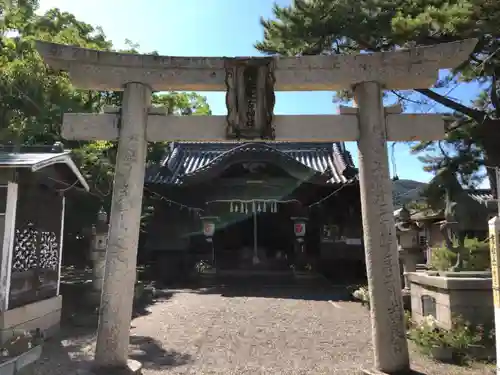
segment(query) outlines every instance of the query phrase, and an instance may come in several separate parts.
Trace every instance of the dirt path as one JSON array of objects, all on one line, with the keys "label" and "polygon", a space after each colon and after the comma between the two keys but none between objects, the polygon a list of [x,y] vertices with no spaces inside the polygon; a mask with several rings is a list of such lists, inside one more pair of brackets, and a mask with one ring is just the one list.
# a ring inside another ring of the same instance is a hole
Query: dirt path
[{"label": "dirt path", "polygon": [[[302,374],[330,374],[333,366],[340,372],[348,373],[364,364],[369,364],[370,354],[369,334],[365,311],[359,305],[348,302],[328,302],[323,294],[323,301],[308,295],[310,299],[278,298],[284,296],[269,290],[254,297],[233,290],[230,294],[194,294],[186,293],[176,294],[169,302],[151,307],[151,314],[135,320],[132,335],[138,337],[154,337],[175,354],[167,352],[166,366],[156,359],[141,358],[145,366],[144,374],[222,374],[226,373],[249,374]],[[294,297],[294,292],[289,290],[286,297]],[[164,321],[164,325],[158,326],[157,321]]]},{"label": "dirt path", "polygon": [[[356,374],[361,367],[370,367],[372,358],[368,311],[358,304],[341,300],[341,295],[335,290],[313,294],[289,290],[232,290],[204,291],[204,293],[177,290],[168,299],[149,306],[144,315],[133,320],[131,332],[131,357],[141,361],[144,365],[143,375],[170,374],[319,374]],[[36,374],[68,374],[75,360],[88,360],[93,348],[93,335],[82,335],[77,339],[67,339],[61,344],[58,340],[47,346],[45,366],[42,362]],[[418,369],[424,374],[458,374],[486,374],[485,369],[475,369],[435,364],[414,354],[412,359]],[[42,371],[49,364],[58,361],[62,372]]]}]

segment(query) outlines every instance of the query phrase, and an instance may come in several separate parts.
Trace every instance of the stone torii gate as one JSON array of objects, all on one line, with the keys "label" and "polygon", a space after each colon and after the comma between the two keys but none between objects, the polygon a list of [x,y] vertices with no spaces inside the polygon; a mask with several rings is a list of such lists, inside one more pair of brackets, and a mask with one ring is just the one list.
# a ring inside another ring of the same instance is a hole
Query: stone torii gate
[{"label": "stone torii gate", "polygon": [[[108,109],[102,114],[64,114],[63,138],[77,140],[118,140],[118,149],[107,252],[95,362],[100,367],[127,367],[129,337],[145,167],[147,141],[246,139],[256,138],[301,141],[354,141],[358,142],[363,230],[371,305],[372,336],[376,370],[389,373],[407,370],[410,366],[405,330],[386,141],[435,140],[444,139],[444,124],[440,115],[403,115],[395,108],[382,108],[382,89],[428,88],[435,83],[439,69],[455,67],[467,59],[476,44],[476,39],[433,46],[390,52],[357,55],[249,58],[169,57],[103,52],[43,42],[37,44],[38,51],[50,67],[67,72],[76,88],[96,90],[125,90],[121,109]],[[358,108],[341,108],[341,115],[273,116],[274,91],[319,91],[353,89]],[[162,115],[158,109],[149,107],[152,91],[226,91],[228,116],[184,116]]]}]

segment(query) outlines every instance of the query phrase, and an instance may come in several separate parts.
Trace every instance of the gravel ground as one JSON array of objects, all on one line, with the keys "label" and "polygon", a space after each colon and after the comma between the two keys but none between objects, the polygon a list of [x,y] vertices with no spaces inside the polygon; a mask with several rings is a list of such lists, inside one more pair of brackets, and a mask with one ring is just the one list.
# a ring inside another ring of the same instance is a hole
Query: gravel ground
[{"label": "gravel ground", "polygon": [[[145,314],[133,320],[131,332],[131,357],[144,363],[143,375],[170,374],[284,374],[356,374],[361,367],[370,367],[372,359],[368,311],[357,303],[339,300],[340,294],[334,291],[315,296],[290,290],[245,291],[239,290],[198,293],[187,291],[177,291],[169,298],[149,306]],[[93,334],[72,328],[66,331],[69,337],[59,340],[52,340],[46,346],[43,358],[37,366],[35,375],[49,375],[70,374],[79,361],[90,361],[94,340]],[[468,368],[433,363],[417,354],[411,353],[415,369],[426,375],[475,375],[494,373],[484,367]]]}]

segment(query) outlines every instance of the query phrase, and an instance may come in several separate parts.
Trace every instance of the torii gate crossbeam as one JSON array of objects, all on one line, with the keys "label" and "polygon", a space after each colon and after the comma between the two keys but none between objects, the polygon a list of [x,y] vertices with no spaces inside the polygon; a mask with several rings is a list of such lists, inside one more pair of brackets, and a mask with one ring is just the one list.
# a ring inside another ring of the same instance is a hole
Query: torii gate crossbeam
[{"label": "torii gate crossbeam", "polygon": [[[382,107],[382,89],[428,88],[434,84],[439,69],[455,67],[466,60],[476,45],[476,39],[394,52],[339,56],[272,57],[257,63],[255,102],[255,113],[275,127],[274,134],[281,139],[324,140],[358,140],[363,228],[371,308],[372,336],[376,370],[389,373],[408,370],[410,366],[405,330],[386,142],[390,140],[437,139],[444,137],[444,124],[432,116],[410,116],[391,113]],[[231,90],[241,90],[243,82],[238,59],[214,58],[189,58],[137,55],[95,51],[42,42],[37,47],[44,59],[52,68],[67,71],[77,88],[103,90],[125,90],[120,119],[113,113],[98,115],[65,115],[64,136],[74,139],[119,139],[104,281],[95,362],[102,367],[127,367],[129,331],[132,305],[147,142],[174,139],[223,139],[225,125],[216,117],[200,120],[160,116],[150,110],[151,91],[181,90],[204,91],[228,90],[227,100],[233,128],[241,123],[243,110],[249,103],[234,103],[235,97],[227,85],[231,81]],[[271,81],[275,90],[303,91],[353,89],[358,106],[357,111],[343,110],[344,115],[307,117],[296,116],[272,117],[274,94],[258,88],[269,88]],[[232,73],[228,76],[228,63]],[[301,123],[306,118],[312,122]]]}]

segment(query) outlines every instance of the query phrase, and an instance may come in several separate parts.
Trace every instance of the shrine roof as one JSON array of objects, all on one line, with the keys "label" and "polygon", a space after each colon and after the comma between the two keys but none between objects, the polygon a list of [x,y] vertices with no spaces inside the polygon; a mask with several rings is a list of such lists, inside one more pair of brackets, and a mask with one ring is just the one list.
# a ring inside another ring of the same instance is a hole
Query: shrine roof
[{"label": "shrine roof", "polygon": [[490,189],[476,189],[474,190],[470,190],[468,195],[472,198],[478,202],[483,204],[487,204],[495,199]]},{"label": "shrine roof", "polygon": [[[489,209],[496,210],[497,205],[493,194],[490,189],[466,189],[467,194],[474,200],[478,203],[485,206]],[[420,211],[416,211],[412,212],[411,218],[418,221],[431,220],[439,220],[444,219],[444,209],[433,210],[429,208]],[[394,211],[394,216],[396,216],[401,209]]]},{"label": "shrine roof", "polygon": [[181,185],[183,176],[191,175],[202,169],[208,169],[225,155],[251,151],[256,152],[271,152],[279,154],[310,169],[312,173],[329,175],[328,184],[342,184],[346,182],[357,174],[350,154],[345,148],[343,143],[334,143],[330,142],[316,143],[271,141],[267,142],[242,142],[230,141],[228,142],[173,142],[159,165],[149,167],[146,174],[146,183]]},{"label": "shrine roof", "polygon": [[12,147],[6,146],[0,147],[0,168],[29,168],[32,172],[36,172],[50,166],[59,165],[63,165],[67,167],[76,178],[79,185],[88,191],[90,187],[74,162],[71,157],[70,151],[54,152],[47,152],[47,147],[22,148],[20,152],[13,152]]}]

